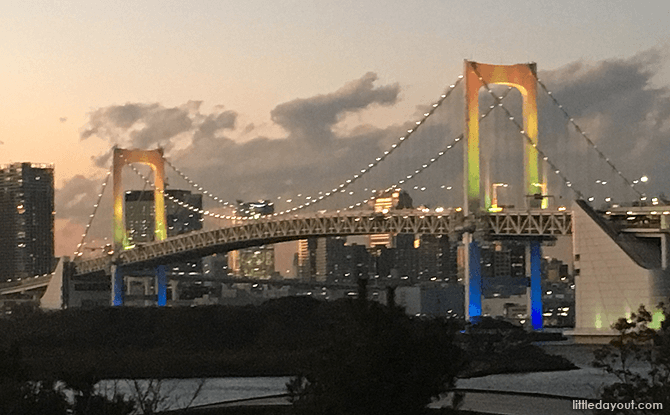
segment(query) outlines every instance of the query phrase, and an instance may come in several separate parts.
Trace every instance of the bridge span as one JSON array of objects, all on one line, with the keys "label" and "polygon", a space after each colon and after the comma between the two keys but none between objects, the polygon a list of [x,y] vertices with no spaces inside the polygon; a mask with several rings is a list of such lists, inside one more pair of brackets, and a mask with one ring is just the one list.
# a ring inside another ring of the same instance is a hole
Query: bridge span
[{"label": "bridge span", "polygon": [[304,214],[291,216],[268,216],[217,229],[190,233],[138,246],[132,249],[87,259],[75,259],[75,276],[103,271],[109,273],[112,265],[134,268],[147,268],[177,260],[196,258],[243,248],[315,237],[384,234],[415,234],[456,235],[475,230],[491,238],[504,235],[525,237],[563,235],[571,234],[571,212],[567,210],[549,210],[543,209],[513,210],[466,217],[458,210],[439,212],[408,209],[391,211],[383,214],[370,211],[349,211],[330,213]]}]

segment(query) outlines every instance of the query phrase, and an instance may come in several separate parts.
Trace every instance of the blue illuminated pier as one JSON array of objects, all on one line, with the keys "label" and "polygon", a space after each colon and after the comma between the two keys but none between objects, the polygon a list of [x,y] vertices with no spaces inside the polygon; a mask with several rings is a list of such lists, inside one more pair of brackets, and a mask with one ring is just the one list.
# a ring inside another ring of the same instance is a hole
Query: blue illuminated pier
[{"label": "blue illuminated pier", "polygon": [[124,299],[124,276],[122,268],[118,266],[112,266],[112,306],[122,306]]},{"label": "blue illuminated pier", "polygon": [[468,244],[469,285],[468,296],[468,315],[470,319],[481,316],[482,308],[482,298],[481,263],[481,247],[477,241],[473,241]]},{"label": "blue illuminated pier", "polygon": [[167,288],[166,265],[160,265],[156,267],[157,304],[159,306],[165,306],[167,301]]},{"label": "blue illuminated pier", "polygon": [[530,241],[530,307],[531,325],[534,330],[539,330],[543,328],[543,314],[542,297],[541,274],[541,241]]}]

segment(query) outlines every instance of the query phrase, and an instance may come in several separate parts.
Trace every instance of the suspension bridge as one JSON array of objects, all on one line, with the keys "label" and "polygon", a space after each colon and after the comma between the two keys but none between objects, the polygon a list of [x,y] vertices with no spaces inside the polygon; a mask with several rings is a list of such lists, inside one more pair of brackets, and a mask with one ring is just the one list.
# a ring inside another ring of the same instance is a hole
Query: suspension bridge
[{"label": "suspension bridge", "polygon": [[[666,278],[668,252],[666,219],[670,208],[649,199],[640,189],[640,180],[629,179],[587,134],[547,86],[538,78],[535,64],[493,65],[464,61],[464,71],[434,102],[424,107],[418,120],[410,122],[402,135],[364,165],[354,167],[346,179],[323,190],[281,198],[286,208],[267,215],[242,215],[231,208],[235,205],[192,180],[163,155],[163,150],[114,149],[113,160],[73,260],[65,269],[76,277],[103,272],[112,279],[111,305],[124,304],[124,277],[134,269],[155,270],[158,306],[166,305],[167,274],[165,264],[255,246],[318,237],[387,234],[415,234],[448,235],[463,245],[465,274],[466,317],[472,319],[482,315],[481,246],[488,241],[513,238],[528,245],[530,285],[530,318],[533,329],[542,329],[541,259],[543,242],[559,236],[572,236],[576,272],[580,272],[577,288],[577,330],[592,333],[605,330],[622,315],[670,294],[670,278]],[[141,245],[131,242],[124,220],[124,193],[122,169],[128,166],[152,193],[155,207],[153,241]],[[105,253],[85,256],[86,240],[110,178],[113,182],[113,245]],[[165,200],[219,222],[216,227],[168,238]],[[423,195],[428,186],[433,188],[431,207],[373,210],[375,200],[390,192],[410,188]],[[166,165],[217,206],[207,209],[191,205],[165,191]],[[462,107],[457,97],[464,97],[465,120],[452,109]],[[544,130],[539,117],[539,107],[543,118],[557,118]],[[136,165],[149,165],[154,180]],[[437,171],[437,179],[421,181],[431,171]],[[47,278],[34,279],[33,285],[46,284]],[[0,291],[21,289],[17,284]],[[408,148],[409,155],[404,158],[400,154]],[[445,177],[452,180],[452,185],[445,184]]]}]

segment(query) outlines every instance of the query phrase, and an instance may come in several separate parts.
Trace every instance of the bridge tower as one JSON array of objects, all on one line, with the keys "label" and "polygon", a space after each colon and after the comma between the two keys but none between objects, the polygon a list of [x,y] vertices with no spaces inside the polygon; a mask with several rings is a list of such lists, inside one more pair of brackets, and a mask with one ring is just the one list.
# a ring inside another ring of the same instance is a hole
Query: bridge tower
[{"label": "bridge tower", "polygon": [[[491,207],[490,187],[481,185],[479,127],[479,90],[486,85],[499,84],[515,87],[522,95],[523,132],[530,140],[523,138],[524,152],[524,190],[527,195],[536,195],[541,188],[539,196],[530,200],[530,208],[547,208],[546,187],[539,168],[538,152],[534,146],[538,141],[538,129],[536,64],[495,65],[479,63],[465,60],[464,65],[465,89],[465,136],[468,143],[464,147],[464,214],[477,216]],[[480,255],[481,243],[475,239],[473,233],[464,233],[463,238],[465,249],[466,298],[468,305],[466,309],[466,318],[471,319],[481,316],[482,304],[482,288]],[[542,314],[540,268],[541,248],[539,240],[531,240],[527,251],[530,257],[531,285],[531,324],[534,329],[540,329],[542,325]]]},{"label": "bridge tower", "polygon": [[[113,225],[114,247],[116,253],[131,247],[125,225],[124,214],[124,194],[122,178],[122,170],[124,166],[133,163],[142,163],[150,166],[153,170],[155,187],[154,194],[154,216],[155,220],[154,229],[154,240],[159,241],[167,238],[164,192],[165,173],[164,166],[163,149],[154,150],[123,149],[114,147],[113,152],[113,186],[114,210]],[[121,267],[112,265],[112,306],[118,306],[123,304],[124,290],[124,274]],[[167,285],[166,270],[164,265],[158,265],[156,269],[157,302],[159,306],[165,306],[167,297]]]}]

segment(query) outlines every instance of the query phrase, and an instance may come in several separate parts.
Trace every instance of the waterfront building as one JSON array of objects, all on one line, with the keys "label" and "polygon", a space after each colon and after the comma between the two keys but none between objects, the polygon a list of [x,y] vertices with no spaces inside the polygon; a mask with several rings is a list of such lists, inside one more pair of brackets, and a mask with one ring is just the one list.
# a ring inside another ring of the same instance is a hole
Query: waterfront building
[{"label": "waterfront building", "polygon": [[441,317],[464,318],[464,286],[460,284],[423,283],[412,286],[397,287],[395,296],[397,304],[405,309],[405,312],[410,315],[422,316]]},{"label": "waterfront building", "polygon": [[[391,191],[385,191],[379,192],[377,196],[370,204],[375,212],[383,214],[396,209],[412,209],[412,199],[406,191],[400,189],[396,189]],[[374,248],[384,246],[388,248],[393,248],[393,235],[389,234],[374,234],[369,236],[369,247]]]},{"label": "waterfront building", "polygon": [[24,162],[0,166],[0,237],[0,281],[5,282],[13,279],[31,277],[50,273],[54,265],[54,217],[55,213],[54,196],[54,166],[50,164],[41,164]]},{"label": "waterfront building", "polygon": [[[275,272],[275,254],[273,245],[264,245],[255,247],[247,248],[229,252],[229,267],[233,274],[242,277],[265,279],[272,277]],[[268,201],[246,202],[237,200],[238,206],[235,214],[239,217],[258,219],[262,216],[274,213],[274,204]]]},{"label": "waterfront building", "polygon": [[417,271],[416,278],[420,281],[433,280],[457,283],[456,244],[451,243],[447,235],[437,235],[423,234],[415,239],[415,246],[417,246]]},{"label": "waterfront building", "polygon": [[[125,222],[129,240],[133,243],[144,243],[154,241],[154,191],[142,191],[135,190],[125,192]],[[168,237],[174,236],[202,229],[202,215],[196,211],[190,210],[167,199],[165,205]],[[188,204],[196,209],[202,209],[202,195],[193,193],[187,190],[169,189],[165,191],[166,195]]]},{"label": "waterfront building", "polygon": [[350,282],[355,281],[359,278],[367,278],[374,268],[373,258],[365,246],[354,243],[348,245],[346,237],[315,237],[300,241],[298,254],[299,270],[299,277],[306,281]]},{"label": "waterfront building", "polygon": [[300,240],[298,241],[297,264],[297,274],[299,279],[307,281],[310,280],[316,276],[316,261],[317,237],[309,237],[311,238]]}]

